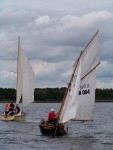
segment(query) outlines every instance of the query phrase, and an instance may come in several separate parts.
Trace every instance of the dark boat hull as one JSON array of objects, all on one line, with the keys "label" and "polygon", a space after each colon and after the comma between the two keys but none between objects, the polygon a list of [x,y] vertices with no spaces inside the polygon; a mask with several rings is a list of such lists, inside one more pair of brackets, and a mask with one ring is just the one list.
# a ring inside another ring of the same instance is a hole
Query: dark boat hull
[{"label": "dark boat hull", "polygon": [[49,135],[58,136],[67,134],[67,133],[64,128],[64,125],[62,124],[57,124],[57,125],[53,123],[50,123],[46,121],[41,121],[40,125],[39,123],[40,132],[44,135]]}]

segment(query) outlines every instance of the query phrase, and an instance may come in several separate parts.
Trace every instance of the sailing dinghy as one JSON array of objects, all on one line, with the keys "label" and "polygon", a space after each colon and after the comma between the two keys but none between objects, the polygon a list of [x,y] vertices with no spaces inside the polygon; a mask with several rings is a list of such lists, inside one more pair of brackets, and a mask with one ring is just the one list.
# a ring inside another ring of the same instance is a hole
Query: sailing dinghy
[{"label": "sailing dinghy", "polygon": [[[29,104],[30,103],[34,101],[34,94],[35,82],[35,78],[33,70],[29,62],[27,57],[22,49],[21,50],[20,43],[20,37],[18,37],[18,52],[17,69],[17,76],[16,91],[17,91],[16,96],[16,104],[20,104],[19,103],[22,98],[22,108]],[[14,120],[15,121],[21,121],[25,120],[25,116],[26,116],[25,112],[22,111],[24,110],[19,110],[21,111],[17,114],[12,115],[14,116],[7,115],[3,114],[5,113],[1,114],[1,120],[10,121]]]},{"label": "sailing dinghy", "polygon": [[98,30],[86,47],[81,53],[79,57],[75,63],[73,68],[73,72],[65,94],[60,108],[56,125],[51,124],[46,121],[43,120],[39,125],[41,133],[44,135],[51,135],[49,134],[56,135],[61,135],[66,134],[66,130],[64,128],[64,124],[69,121],[71,120],[82,121],[87,121],[92,120],[94,107],[95,101],[95,83],[96,71],[96,67],[100,64],[99,53],[99,30]]}]

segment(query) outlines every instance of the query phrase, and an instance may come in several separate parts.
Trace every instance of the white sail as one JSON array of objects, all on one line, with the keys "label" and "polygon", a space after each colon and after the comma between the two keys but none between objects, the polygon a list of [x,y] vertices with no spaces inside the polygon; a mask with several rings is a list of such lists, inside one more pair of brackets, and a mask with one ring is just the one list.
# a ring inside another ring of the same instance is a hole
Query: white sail
[{"label": "white sail", "polygon": [[82,53],[77,61],[74,66],[74,70],[71,78],[70,85],[69,85],[67,94],[64,100],[64,102],[61,108],[61,110],[59,116],[59,121],[60,123],[64,123],[70,120],[70,119],[81,120],[92,120],[92,113],[94,108],[95,98],[95,74],[96,76],[95,70],[99,63],[100,63],[99,56],[99,30],[95,35]]},{"label": "white sail", "polygon": [[31,102],[35,101],[34,100],[34,94],[35,82],[35,78],[34,73],[30,64],[29,63],[28,59],[24,52],[20,47],[20,40],[19,38],[18,54],[17,72],[17,94],[16,101],[17,105],[19,103],[21,98],[22,98],[22,102],[23,106],[25,106]]},{"label": "white sail", "polygon": [[[69,90],[68,91],[65,101],[65,103],[63,107],[62,112],[60,116],[60,123],[63,123],[69,121],[69,120],[74,118],[76,117],[78,102],[79,98],[78,94],[80,89],[80,85],[81,69],[81,60],[77,68],[77,76],[74,75],[73,80],[71,85],[71,89]],[[76,96],[76,100],[75,98]]]},{"label": "white sail", "polygon": [[74,119],[79,120],[92,120],[94,107],[95,101],[95,77],[96,71],[95,69],[90,73],[83,79],[82,79],[80,84],[79,99],[78,104],[77,111],[76,115]]},{"label": "white sail", "polygon": [[34,101],[34,94],[35,82],[35,78],[34,73],[30,64],[29,63],[28,59],[23,51],[22,52],[23,55],[22,56],[23,60],[22,58],[23,62],[23,89],[22,98],[23,106],[25,106],[30,103]]}]

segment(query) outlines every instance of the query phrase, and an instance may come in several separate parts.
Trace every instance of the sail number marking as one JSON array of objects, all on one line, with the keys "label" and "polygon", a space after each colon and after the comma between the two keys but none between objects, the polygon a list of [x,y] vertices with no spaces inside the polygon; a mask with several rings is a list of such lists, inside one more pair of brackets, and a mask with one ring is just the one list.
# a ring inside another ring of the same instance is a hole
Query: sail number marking
[{"label": "sail number marking", "polygon": [[[80,86],[79,96],[80,95],[90,94],[90,88],[89,90],[90,86],[88,82],[87,84],[84,84]],[[87,88],[87,89],[86,90],[86,88]]]}]

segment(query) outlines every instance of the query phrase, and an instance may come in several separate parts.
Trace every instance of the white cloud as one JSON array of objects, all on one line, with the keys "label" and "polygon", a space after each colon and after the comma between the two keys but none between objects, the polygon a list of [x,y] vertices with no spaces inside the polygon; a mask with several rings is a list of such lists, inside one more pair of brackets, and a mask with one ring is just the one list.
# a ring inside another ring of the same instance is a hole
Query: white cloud
[{"label": "white cloud", "polygon": [[62,78],[66,78],[69,77],[67,78],[71,77],[72,71],[72,67],[70,70],[66,70],[63,74],[62,72]]},{"label": "white cloud", "polygon": [[16,73],[7,71],[5,70],[6,71],[1,71],[0,74],[0,86],[6,88],[12,88],[10,87],[15,88],[16,88],[16,75],[17,77]]},{"label": "white cloud", "polygon": [[39,77],[44,76],[54,76],[57,71],[59,70],[66,71],[63,73],[63,75],[61,71],[60,75],[61,77],[61,74],[64,76],[66,77],[70,75],[69,74],[67,75],[66,76],[67,72],[66,67],[69,67],[68,62],[64,62],[66,61],[62,62],[52,63],[41,61],[36,62],[38,63],[34,62],[33,64],[33,68],[36,75],[37,76]]},{"label": "white cloud", "polygon": [[68,27],[76,26],[74,27],[84,28],[94,26],[96,23],[101,22],[106,20],[106,21],[110,19],[113,19],[113,14],[109,12],[105,11],[101,11],[97,12],[91,12],[91,13],[80,16],[74,16],[70,15],[64,16],[61,20],[61,22],[65,25],[63,26],[70,28]]},{"label": "white cloud", "polygon": [[57,64],[52,63],[54,64],[50,63],[44,62],[39,62],[36,64],[34,64],[34,68],[33,66],[36,76],[40,77],[45,76],[47,76],[53,74],[55,71],[56,73],[57,65]]},{"label": "white cloud", "polygon": [[41,16],[37,18],[34,22],[37,24],[48,24],[50,19],[49,16]]},{"label": "white cloud", "polygon": [[[104,89],[109,88],[107,89],[113,88],[113,80],[109,81],[108,79],[107,82],[103,82],[99,80],[97,80],[96,83],[96,88]],[[103,79],[106,80],[106,79],[107,78]]]}]

